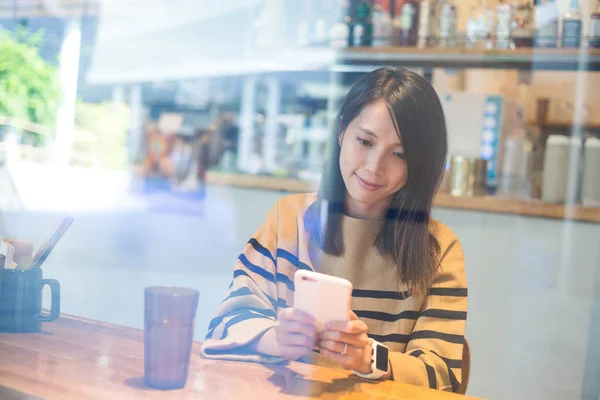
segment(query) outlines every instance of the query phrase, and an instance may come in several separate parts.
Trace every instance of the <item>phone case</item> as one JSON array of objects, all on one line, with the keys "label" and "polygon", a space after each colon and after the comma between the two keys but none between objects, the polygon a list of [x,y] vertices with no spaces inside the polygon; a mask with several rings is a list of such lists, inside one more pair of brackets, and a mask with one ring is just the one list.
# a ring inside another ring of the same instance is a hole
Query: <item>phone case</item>
[{"label": "phone case", "polygon": [[317,331],[322,332],[326,323],[333,321],[344,321],[348,320],[348,312],[351,306],[352,285],[348,280],[323,274],[310,271],[298,270],[294,276],[295,291],[294,296],[294,308],[306,312],[315,318]]}]

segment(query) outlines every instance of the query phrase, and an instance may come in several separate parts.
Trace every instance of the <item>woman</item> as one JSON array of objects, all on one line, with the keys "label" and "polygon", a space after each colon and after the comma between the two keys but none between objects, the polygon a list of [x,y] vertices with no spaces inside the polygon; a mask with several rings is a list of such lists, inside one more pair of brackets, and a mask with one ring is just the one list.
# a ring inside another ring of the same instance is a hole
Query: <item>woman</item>
[{"label": "woman", "polygon": [[[432,202],[443,172],[447,149],[446,127],[441,104],[433,88],[417,74],[401,69],[379,69],[364,76],[348,93],[339,113],[331,157],[318,194],[287,196],[278,201],[238,259],[228,294],[211,323],[202,352],[204,357],[265,362],[314,358],[314,362],[342,367],[364,376],[394,380],[444,390],[457,391],[461,378],[461,360],[467,308],[467,294],[464,258],[458,239],[447,227],[430,217]],[[350,280],[354,287],[349,321],[334,324],[318,335],[309,316],[293,309],[293,275],[298,268],[309,269]],[[389,347],[389,366],[377,375],[372,367],[374,342]]]}]

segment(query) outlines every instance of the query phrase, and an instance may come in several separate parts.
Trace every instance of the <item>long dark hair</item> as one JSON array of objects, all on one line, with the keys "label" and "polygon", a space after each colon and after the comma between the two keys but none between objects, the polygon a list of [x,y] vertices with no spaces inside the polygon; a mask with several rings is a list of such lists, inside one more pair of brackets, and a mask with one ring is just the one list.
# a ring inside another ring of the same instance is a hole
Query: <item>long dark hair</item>
[{"label": "long dark hair", "polygon": [[316,245],[328,254],[339,256],[344,252],[341,230],[342,215],[345,211],[346,189],[342,176],[339,163],[341,147],[338,139],[346,130],[351,121],[367,106],[382,99],[387,103],[391,118],[402,141],[407,166],[408,176],[405,186],[394,195],[383,226],[374,243],[381,254],[390,259],[392,265],[397,269],[400,282],[406,284],[411,294],[420,294],[425,292],[438,268],[440,249],[439,243],[428,229],[433,199],[442,177],[447,150],[447,131],[442,107],[436,92],[426,80],[417,74],[403,69],[381,68],[365,75],[353,86],[345,98],[336,120],[336,128],[330,146],[330,156],[324,172],[316,202],[309,207],[305,216],[305,225],[311,244]]}]

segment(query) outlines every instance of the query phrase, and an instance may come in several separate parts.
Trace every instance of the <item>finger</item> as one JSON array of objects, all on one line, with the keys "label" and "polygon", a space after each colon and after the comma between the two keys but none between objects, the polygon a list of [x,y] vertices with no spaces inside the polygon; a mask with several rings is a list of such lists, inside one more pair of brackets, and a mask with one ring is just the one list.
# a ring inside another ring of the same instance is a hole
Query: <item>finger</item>
[{"label": "finger", "polygon": [[295,333],[300,333],[309,337],[316,339],[318,335],[316,328],[312,325],[307,325],[303,324],[293,321],[284,321],[279,325],[280,331],[284,332]]},{"label": "finger", "polygon": [[351,355],[355,353],[359,348],[352,345],[347,343],[340,342],[334,341],[327,340],[319,342],[319,348],[328,350],[339,354],[346,355]]},{"label": "finger", "polygon": [[313,315],[308,314],[303,311],[293,309],[291,313],[289,314],[289,318],[293,321],[300,322],[301,324],[310,325],[314,325],[315,323],[315,319],[311,316]]},{"label": "finger", "polygon": [[327,324],[326,328],[327,330],[343,332],[353,334],[368,333],[368,327],[363,321],[359,320],[354,320],[352,321],[341,321],[331,322]]},{"label": "finger", "polygon": [[[329,340],[322,340],[319,342],[319,346],[321,350],[326,350],[337,353],[342,353],[344,350],[344,344],[340,342]],[[346,350],[346,353],[348,353],[348,350]]]},{"label": "finger", "polygon": [[282,335],[278,340],[282,345],[287,346],[292,346],[303,347],[307,348],[311,350],[314,348],[316,341],[315,339],[301,334],[297,334],[291,333],[293,334]]},{"label": "finger", "polygon": [[322,355],[329,360],[339,365],[343,368],[348,370],[352,370],[358,368],[360,361],[362,357],[362,353],[356,353],[352,355],[342,355],[336,352],[331,351],[326,349],[322,349],[321,352]]},{"label": "finger", "polygon": [[324,342],[334,342],[339,343],[342,347],[345,343],[346,345],[362,349],[368,346],[370,343],[369,339],[367,335],[350,335],[342,333],[336,332],[326,334],[326,332],[319,337],[319,345]]},{"label": "finger", "polygon": [[366,347],[370,343],[367,335],[363,333],[364,334],[349,334],[344,332],[334,331],[325,331],[318,337],[322,341],[335,341],[349,344],[359,348]]},{"label": "finger", "polygon": [[294,345],[309,347],[313,350],[318,344],[318,336],[315,332],[311,335],[306,335],[302,333],[296,332],[290,332],[280,329],[275,329],[275,338],[280,345],[285,345],[289,344]]},{"label": "finger", "polygon": [[358,320],[358,318],[356,314],[351,310],[349,310],[349,314],[347,315],[349,315],[348,319],[351,321]]}]

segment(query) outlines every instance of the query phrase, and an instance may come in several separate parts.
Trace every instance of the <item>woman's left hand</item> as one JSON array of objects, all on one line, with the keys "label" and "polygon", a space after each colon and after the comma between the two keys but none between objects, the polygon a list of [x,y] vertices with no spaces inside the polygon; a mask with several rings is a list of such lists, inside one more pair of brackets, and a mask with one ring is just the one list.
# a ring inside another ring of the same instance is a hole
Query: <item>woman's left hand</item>
[{"label": "woman's left hand", "polygon": [[333,322],[328,324],[325,331],[321,333],[319,345],[321,354],[331,361],[336,363],[345,369],[355,371],[366,374],[371,373],[371,360],[372,356],[370,342],[367,335],[368,329],[367,325],[362,321],[350,310],[349,321],[341,322]]}]

